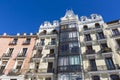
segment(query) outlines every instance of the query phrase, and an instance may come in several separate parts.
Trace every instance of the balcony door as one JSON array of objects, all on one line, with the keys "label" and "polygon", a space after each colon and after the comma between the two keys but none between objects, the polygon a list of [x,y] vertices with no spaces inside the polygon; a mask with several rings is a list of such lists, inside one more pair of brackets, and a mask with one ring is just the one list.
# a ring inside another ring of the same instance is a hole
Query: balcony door
[{"label": "balcony door", "polygon": [[115,69],[115,66],[113,62],[112,57],[108,58],[105,58],[106,65],[108,70],[112,70]]},{"label": "balcony door", "polygon": [[96,64],[95,59],[91,59],[89,60],[90,66],[90,70],[92,71],[96,71],[97,69],[97,68]]},{"label": "balcony door", "polygon": [[116,41],[120,49],[120,39],[117,39]]},{"label": "balcony door", "polygon": [[47,71],[50,72],[54,71],[53,70],[53,62],[48,62],[48,67]]}]

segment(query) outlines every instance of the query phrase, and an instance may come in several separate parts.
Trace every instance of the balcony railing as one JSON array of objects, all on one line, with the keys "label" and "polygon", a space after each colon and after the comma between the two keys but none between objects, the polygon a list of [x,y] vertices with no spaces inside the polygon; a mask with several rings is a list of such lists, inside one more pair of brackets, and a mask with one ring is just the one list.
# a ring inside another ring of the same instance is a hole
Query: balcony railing
[{"label": "balcony railing", "polygon": [[92,38],[84,38],[84,41],[92,41]]},{"label": "balcony railing", "polygon": [[18,53],[17,57],[27,57],[23,54],[25,53]]},{"label": "balcony railing", "polygon": [[18,42],[12,41],[8,44],[11,45],[16,45],[17,43]]},{"label": "balcony railing", "polygon": [[32,75],[34,73],[36,75],[43,76],[41,77],[46,76],[53,76],[54,72],[54,69],[40,69],[34,70],[36,69],[30,69],[27,73],[27,75]]},{"label": "balcony railing", "polygon": [[11,70],[8,74],[10,76],[15,76],[20,75],[20,69],[15,69]]},{"label": "balcony railing", "polygon": [[94,33],[98,31],[102,31],[102,26],[98,27],[92,28],[87,28],[83,29],[83,32],[86,33]]},{"label": "balcony railing", "polygon": [[4,53],[2,56],[2,58],[10,58],[11,57],[11,53]]},{"label": "balcony railing", "polygon": [[52,49],[56,48],[56,42],[49,42],[47,46],[46,44],[46,49]]},{"label": "balcony railing", "polygon": [[29,45],[30,43],[30,41],[25,41],[21,44],[25,45]]},{"label": "balcony railing", "polygon": [[108,47],[103,48],[101,49],[101,53],[105,53],[112,52],[112,49]]},{"label": "balcony railing", "polygon": [[95,54],[96,54],[95,50],[91,49],[92,50],[86,50],[85,54],[86,52],[86,55]]},{"label": "balcony railing", "polygon": [[18,59],[25,59],[26,55],[23,54],[23,53],[18,53],[17,58]]},{"label": "balcony railing", "polygon": [[120,32],[116,34],[112,34],[111,37],[111,38],[120,37]]},{"label": "balcony railing", "polygon": [[54,53],[51,53],[47,54],[45,58],[47,62],[53,62],[55,58],[55,54]]},{"label": "balcony railing", "polygon": [[88,59],[90,58],[91,59],[96,57],[97,56],[97,52],[96,54],[95,50],[91,49],[93,50],[86,50],[85,55]]},{"label": "balcony railing", "polygon": [[58,72],[77,72],[81,71],[81,66],[79,65],[71,65],[69,66],[58,66]]},{"label": "balcony railing", "polygon": [[42,59],[42,54],[37,54],[39,53],[35,54],[32,58],[32,61],[40,61],[41,57]]},{"label": "balcony railing", "polygon": [[39,55],[38,53],[34,55],[33,58],[41,58],[42,56],[41,52]]},{"label": "balcony railing", "polygon": [[41,34],[40,33],[39,38],[50,38],[48,37],[52,38],[50,37],[54,38],[57,38],[57,35],[59,34]]},{"label": "balcony railing", "polygon": [[70,31],[78,31],[77,27],[74,27],[70,28],[66,27],[65,29],[61,29],[61,32]]},{"label": "balcony railing", "polygon": [[106,36],[101,36],[103,37],[97,36],[97,40],[107,39],[106,38]]},{"label": "balcony railing", "polygon": [[26,75],[26,74],[28,70],[29,69],[11,69],[13,70],[9,69],[5,69],[6,72],[7,70],[8,74],[6,75],[11,76],[17,76],[22,75]]},{"label": "balcony railing", "polygon": [[55,57],[55,54],[54,53],[50,53],[46,55],[46,58],[53,57]]},{"label": "balcony railing", "polygon": [[42,50],[44,45],[40,44],[42,43],[37,43],[34,47],[34,49],[40,50],[38,49]]},{"label": "balcony railing", "polygon": [[88,66],[87,71],[89,72],[93,72],[104,71],[102,72],[106,71],[115,70],[120,70],[120,66],[117,64],[115,64],[114,67],[109,67],[108,69],[107,65],[102,65],[94,67],[90,66]]}]

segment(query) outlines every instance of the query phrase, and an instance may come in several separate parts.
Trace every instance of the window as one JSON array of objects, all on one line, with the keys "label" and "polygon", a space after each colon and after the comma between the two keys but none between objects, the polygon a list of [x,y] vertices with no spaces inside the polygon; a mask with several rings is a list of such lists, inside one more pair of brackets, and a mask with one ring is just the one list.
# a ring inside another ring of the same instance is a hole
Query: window
[{"label": "window", "polygon": [[31,40],[31,38],[26,38],[26,41],[23,42],[23,45],[29,45]]},{"label": "window", "polygon": [[44,80],[51,80],[51,78],[47,78]]},{"label": "window", "polygon": [[72,43],[73,42],[69,43],[69,47],[70,53],[79,53],[79,46],[78,42],[74,42]]},{"label": "window", "polygon": [[16,45],[18,40],[18,38],[14,38],[12,42],[9,43],[9,45]]},{"label": "window", "polygon": [[60,66],[73,65],[80,65],[80,57],[78,56],[71,56],[69,57],[60,57],[58,61],[59,65]]},{"label": "window", "polygon": [[90,34],[85,34],[85,41],[89,41],[92,40]]},{"label": "window", "polygon": [[108,58],[105,58],[105,60],[107,67],[108,70],[112,70],[115,69],[115,66],[113,62],[112,57]]},{"label": "window", "polygon": [[116,43],[117,42],[119,49],[120,47],[120,39],[116,39]]},{"label": "window", "polygon": [[39,34],[42,35],[46,35],[47,31],[45,30],[44,30]]},{"label": "window", "polygon": [[54,53],[54,49],[50,49],[50,54],[53,54]]},{"label": "window", "polygon": [[70,73],[66,74],[65,73],[63,74],[58,74],[58,80],[82,80],[82,79],[79,74],[68,74]]},{"label": "window", "polygon": [[91,59],[89,60],[90,66],[90,70],[92,71],[96,71],[97,69],[97,68],[96,64],[95,59]]},{"label": "window", "polygon": [[17,43],[18,39],[19,38],[14,38],[13,42],[16,43]]},{"label": "window", "polygon": [[112,29],[113,35],[119,35],[120,33],[118,29]]},{"label": "window", "polygon": [[107,43],[101,43],[101,48],[103,49],[104,48],[108,48]]},{"label": "window", "polygon": [[16,68],[16,69],[20,70],[22,66],[23,62],[22,61],[18,61]]},{"label": "window", "polygon": [[100,28],[100,24],[99,23],[95,23],[95,27],[98,28]]},{"label": "window", "polygon": [[100,77],[98,76],[92,76],[92,80],[100,80]]},{"label": "window", "polygon": [[76,39],[78,36],[78,32],[72,31],[74,32],[65,32],[60,34],[60,41],[69,41],[71,39]]},{"label": "window", "polygon": [[78,56],[70,56],[70,65],[79,65],[80,63],[80,57]]},{"label": "window", "polygon": [[28,43],[30,43],[31,39],[32,38],[27,38],[26,41]]},{"label": "window", "polygon": [[70,23],[69,28],[75,28],[76,26],[76,24],[71,24]]},{"label": "window", "polygon": [[119,76],[115,74],[114,75],[110,75],[111,80],[120,80]]},{"label": "window", "polygon": [[56,39],[54,37],[51,41],[51,44],[54,45],[56,44]]},{"label": "window", "polygon": [[45,44],[44,41],[46,39],[41,39],[40,45],[41,44],[43,46]]},{"label": "window", "polygon": [[97,37],[98,41],[100,39],[104,39],[105,37],[103,32],[98,32]]},{"label": "window", "polygon": [[86,25],[83,26],[84,30],[88,30],[88,26]]},{"label": "window", "polygon": [[87,50],[93,50],[92,45],[88,45],[87,47],[86,45]]},{"label": "window", "polygon": [[58,66],[63,66],[68,65],[68,57],[60,57],[58,61]]},{"label": "window", "polygon": [[11,55],[14,49],[15,48],[9,48],[8,53],[10,55]]},{"label": "window", "polygon": [[12,80],[18,80],[16,79],[9,79]]},{"label": "window", "polygon": [[67,42],[66,44],[60,45],[60,51],[61,53],[64,52],[62,53],[67,52],[69,51],[69,44]]},{"label": "window", "polygon": [[23,56],[25,56],[27,52],[27,48],[23,48],[22,53]]}]

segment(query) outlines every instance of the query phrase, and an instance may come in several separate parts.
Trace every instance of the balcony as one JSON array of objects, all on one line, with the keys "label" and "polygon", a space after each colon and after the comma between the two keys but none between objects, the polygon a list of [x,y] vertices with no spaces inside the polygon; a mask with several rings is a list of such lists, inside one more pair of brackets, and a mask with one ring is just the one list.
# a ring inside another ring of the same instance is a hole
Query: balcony
[{"label": "balcony", "polygon": [[107,41],[107,40],[106,36],[102,36],[102,37],[97,36],[97,39],[99,43],[106,43]]},{"label": "balcony", "polygon": [[30,41],[25,41],[21,44],[24,45],[29,45],[30,43]]},{"label": "balcony", "polygon": [[120,32],[116,34],[112,34],[110,37],[112,38],[116,38],[120,37]]},{"label": "balcony", "polygon": [[0,69],[0,75],[1,75],[5,74],[3,73],[4,69]]},{"label": "balcony", "polygon": [[[62,29],[61,27],[61,32],[63,32],[70,31],[68,32],[73,31],[78,31],[77,27],[76,26],[74,27],[70,27],[72,28],[67,27]],[[67,26],[68,26],[68,25],[67,24]]]},{"label": "balcony", "polygon": [[53,76],[54,72],[54,69],[40,69],[36,70],[34,69],[30,69],[27,73],[28,76],[30,76],[34,74],[35,75],[37,75],[43,77],[49,77]]},{"label": "balcony", "polygon": [[86,53],[86,57],[89,59],[93,59],[96,58],[97,54],[95,51],[96,50],[86,50],[85,55]]},{"label": "balcony", "polygon": [[41,50],[42,50],[44,45],[40,44],[42,43],[37,43],[34,47],[34,49]]},{"label": "balcony", "polygon": [[58,46],[56,46],[56,42],[49,42],[48,45],[45,46],[46,49],[54,49]]},{"label": "balcony", "polygon": [[94,28],[85,28],[84,30],[83,28],[83,33],[86,34],[95,33],[93,29]]},{"label": "balcony", "polygon": [[19,73],[20,70],[18,69],[14,69],[12,70],[7,74],[10,76],[16,76],[20,75],[20,71]]},{"label": "balcony", "polygon": [[46,60],[46,62],[54,62],[55,56],[55,54],[54,53],[50,53],[48,54],[47,54],[45,58]]},{"label": "balcony", "polygon": [[58,66],[58,72],[80,72],[81,70],[81,66],[79,65],[69,65],[67,66]]},{"label": "balcony", "polygon": [[25,75],[27,71],[27,69],[15,69],[9,70],[11,69],[4,69],[10,72],[6,75],[10,76],[14,76]]},{"label": "balcony", "polygon": [[106,65],[102,65],[94,67],[88,66],[87,70],[86,68],[87,72],[94,74],[99,73],[112,73],[119,72],[120,68],[118,64],[113,65],[116,67],[109,67],[108,69]]},{"label": "balcony", "polygon": [[66,42],[64,43],[69,42],[78,41],[78,37],[71,38],[67,38],[67,37],[63,39],[60,39],[60,42]]},{"label": "balcony", "polygon": [[8,44],[11,45],[16,45],[17,43],[18,42],[12,41]]},{"label": "balcony", "polygon": [[25,59],[26,56],[22,53],[18,53],[17,58],[18,59],[23,59],[21,60]]},{"label": "balcony", "polygon": [[96,32],[100,32],[103,31],[102,28],[102,26],[100,26],[98,27],[92,29]]},{"label": "balcony", "polygon": [[92,45],[92,39],[90,38],[84,38],[85,44],[86,45]]},{"label": "balcony", "polygon": [[102,47],[101,52],[102,56],[107,57],[111,57],[112,55],[112,49],[107,47],[103,48]]},{"label": "balcony", "polygon": [[11,54],[9,53],[5,53],[2,55],[2,59],[7,59],[11,58]]},{"label": "balcony", "polygon": [[37,54],[39,53],[35,54],[32,58],[33,61],[40,61],[41,57],[42,59],[42,54],[40,53],[41,54]]},{"label": "balcony", "polygon": [[57,38],[58,36],[58,34],[41,34],[40,33],[39,38]]}]

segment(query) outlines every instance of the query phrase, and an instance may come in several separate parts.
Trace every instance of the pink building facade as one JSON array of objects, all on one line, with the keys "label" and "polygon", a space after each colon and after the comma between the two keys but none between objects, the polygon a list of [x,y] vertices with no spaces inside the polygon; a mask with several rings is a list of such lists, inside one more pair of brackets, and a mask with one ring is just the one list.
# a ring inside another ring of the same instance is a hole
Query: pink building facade
[{"label": "pink building facade", "polygon": [[[35,41],[36,39],[36,35],[32,35],[32,33],[29,35],[24,34],[22,35],[17,34],[16,36],[7,35],[5,32],[4,34],[0,36],[0,75],[1,75],[0,79],[5,80],[23,80],[25,76],[24,76],[27,71],[28,71],[29,65],[30,60],[32,56],[32,51],[34,48]],[[20,74],[23,77],[19,77]]]}]

